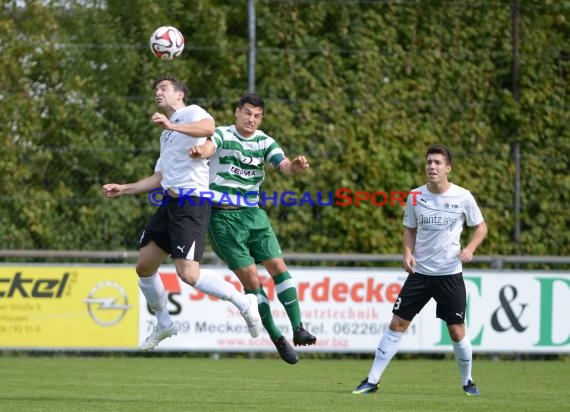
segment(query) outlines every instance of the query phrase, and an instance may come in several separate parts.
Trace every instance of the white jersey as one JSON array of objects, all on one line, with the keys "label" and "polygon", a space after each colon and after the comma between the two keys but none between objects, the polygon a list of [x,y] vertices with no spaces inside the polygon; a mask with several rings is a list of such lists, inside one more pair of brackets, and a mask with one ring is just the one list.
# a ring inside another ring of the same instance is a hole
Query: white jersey
[{"label": "white jersey", "polygon": [[460,236],[465,222],[470,226],[476,226],[484,221],[482,214],[472,194],[467,190],[452,183],[450,187],[445,193],[436,194],[429,191],[426,184],[411,191],[422,193],[417,195],[409,194],[407,201],[403,221],[404,226],[417,229],[415,245],[413,253],[416,263],[413,271],[426,275],[448,275],[462,272],[462,265],[459,257],[461,249],[460,242]]},{"label": "white jersey", "polygon": [[[165,189],[199,196],[199,192],[208,192],[209,175],[208,160],[189,157],[188,151],[191,147],[205,143],[208,136],[197,138],[178,132],[170,130],[165,130],[161,133],[160,142],[160,155],[155,167],[155,172],[160,171],[162,175],[161,185]],[[213,117],[206,110],[196,105],[191,105],[175,111],[170,118],[171,123],[186,124]]]}]

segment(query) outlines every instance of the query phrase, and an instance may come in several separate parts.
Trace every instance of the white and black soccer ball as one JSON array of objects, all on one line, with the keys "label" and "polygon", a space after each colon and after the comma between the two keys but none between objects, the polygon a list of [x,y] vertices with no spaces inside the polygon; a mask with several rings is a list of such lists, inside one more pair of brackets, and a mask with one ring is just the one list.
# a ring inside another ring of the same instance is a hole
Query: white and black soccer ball
[{"label": "white and black soccer ball", "polygon": [[150,48],[152,52],[157,58],[169,60],[175,59],[177,57],[181,54],[184,48],[184,37],[178,29],[172,26],[161,26],[153,32],[150,38]]}]

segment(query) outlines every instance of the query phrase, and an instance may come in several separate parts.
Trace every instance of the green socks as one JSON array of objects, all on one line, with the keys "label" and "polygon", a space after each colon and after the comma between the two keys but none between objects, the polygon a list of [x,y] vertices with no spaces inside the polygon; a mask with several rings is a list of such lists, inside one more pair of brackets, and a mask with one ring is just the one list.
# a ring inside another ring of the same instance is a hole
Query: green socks
[{"label": "green socks", "polygon": [[[297,291],[291,276],[287,271],[278,275],[273,278],[278,299],[284,307],[294,331],[301,325],[301,314],[298,299]],[[262,287],[254,290],[245,290],[245,293],[254,293],[258,298],[259,303],[258,307],[263,326],[273,341],[283,335],[279,328],[276,326],[271,313],[270,303],[267,295]]]},{"label": "green socks", "polygon": [[298,300],[297,290],[289,272],[285,272],[278,275],[273,278],[274,281],[278,299],[283,304],[291,323],[293,330],[297,329],[301,323],[301,317],[300,306]]}]

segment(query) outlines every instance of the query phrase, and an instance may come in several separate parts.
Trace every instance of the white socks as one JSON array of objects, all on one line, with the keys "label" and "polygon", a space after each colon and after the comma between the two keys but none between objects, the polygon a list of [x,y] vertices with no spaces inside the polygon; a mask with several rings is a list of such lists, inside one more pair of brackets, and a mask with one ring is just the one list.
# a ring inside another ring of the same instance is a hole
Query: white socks
[{"label": "white socks", "polygon": [[172,320],[167,309],[167,296],[162,281],[157,273],[156,273],[149,277],[139,277],[139,286],[146,299],[149,306],[155,314],[157,319],[157,329],[162,330],[169,328],[172,324]]},{"label": "white socks", "polygon": [[220,276],[210,273],[201,271],[199,278],[194,285],[195,288],[203,292],[217,297],[223,300],[228,300],[236,306],[241,313],[249,309],[250,301],[245,294],[240,293],[232,284],[226,281]]},{"label": "white socks", "polygon": [[379,382],[381,376],[388,365],[388,364],[397,351],[403,334],[402,332],[398,332],[388,329],[380,340],[372,367],[368,375],[368,382],[374,384]]},{"label": "white socks", "polygon": [[[402,337],[403,333],[393,331],[388,329],[379,342],[372,367],[368,375],[368,381],[373,384],[378,383],[383,373],[390,361],[397,351]],[[470,341],[466,336],[459,342],[452,342],[454,352],[461,376],[462,386],[467,385],[468,381],[472,379],[471,373],[472,371],[472,346]]]},{"label": "white socks", "polygon": [[471,375],[472,369],[472,346],[470,340],[465,336],[461,341],[457,342],[452,342],[454,352],[457,364],[459,368],[461,376],[462,384],[463,386],[467,385],[468,381],[473,379]]},{"label": "white socks", "polygon": [[[149,306],[155,314],[157,319],[157,329],[162,330],[169,328],[173,323],[167,308],[167,295],[159,275],[156,273],[149,277],[139,277],[139,286],[146,299]],[[214,274],[202,272],[194,287],[203,292],[217,297],[223,300],[228,300],[236,306],[241,313],[249,309],[250,305],[250,300],[243,294],[238,291],[231,283],[227,282],[222,278]]]}]

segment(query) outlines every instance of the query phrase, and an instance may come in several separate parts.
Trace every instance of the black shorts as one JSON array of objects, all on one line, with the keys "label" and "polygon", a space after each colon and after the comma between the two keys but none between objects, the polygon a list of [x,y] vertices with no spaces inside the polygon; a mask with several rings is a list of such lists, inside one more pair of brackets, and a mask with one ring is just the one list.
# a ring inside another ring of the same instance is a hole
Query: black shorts
[{"label": "black shorts", "polygon": [[466,291],[462,273],[440,276],[429,276],[417,273],[413,273],[408,276],[393,307],[393,313],[406,320],[411,321],[421,310],[432,297],[437,302],[436,316],[446,322],[448,325],[464,323],[466,304]]},{"label": "black shorts", "polygon": [[200,262],[205,248],[205,239],[210,218],[211,208],[209,202],[201,202],[199,197],[183,198],[181,202],[176,198],[172,198],[158,209],[149,222],[139,240],[139,247],[146,246],[151,239],[162,249],[171,255],[173,259],[181,258]]}]

